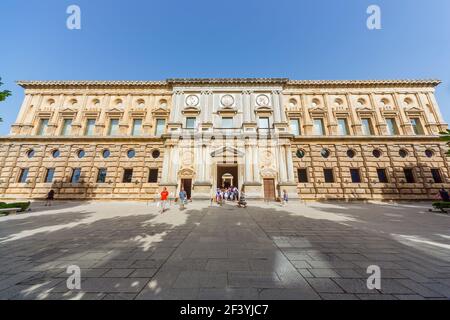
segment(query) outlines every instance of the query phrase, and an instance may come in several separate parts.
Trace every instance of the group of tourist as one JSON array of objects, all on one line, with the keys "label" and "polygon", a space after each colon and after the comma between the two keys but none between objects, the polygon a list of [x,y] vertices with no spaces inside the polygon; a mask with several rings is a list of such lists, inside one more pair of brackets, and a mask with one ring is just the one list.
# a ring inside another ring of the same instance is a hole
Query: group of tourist
[{"label": "group of tourist", "polygon": [[240,194],[238,188],[234,186],[232,186],[223,189],[217,188],[215,197],[216,201],[216,203],[221,204],[224,200],[233,201],[237,201],[239,200],[239,196]]},{"label": "group of tourist", "polygon": [[[238,206],[246,206],[245,195],[243,190],[239,191],[237,187],[232,186],[223,189],[217,188],[215,195],[211,200],[211,204],[214,200],[219,206],[223,205],[224,201],[237,201]],[[160,201],[161,209],[161,214],[167,209],[169,192],[168,192],[166,186],[161,193],[161,203]],[[450,200],[450,196],[448,191],[443,188],[441,188],[436,196],[442,200],[440,201],[449,202]],[[179,193],[180,207],[183,210],[187,200],[187,193],[182,187]],[[281,202],[281,205],[285,206],[288,202],[288,195],[286,191],[287,190],[283,190]],[[49,192],[47,200],[49,206],[52,199],[53,201],[54,192]]]}]

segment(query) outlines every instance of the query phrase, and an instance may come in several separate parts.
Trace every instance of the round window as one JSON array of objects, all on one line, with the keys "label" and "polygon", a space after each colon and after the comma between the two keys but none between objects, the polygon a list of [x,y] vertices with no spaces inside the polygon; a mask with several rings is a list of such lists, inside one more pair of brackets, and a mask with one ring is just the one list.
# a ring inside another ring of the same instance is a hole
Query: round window
[{"label": "round window", "polygon": [[399,152],[399,156],[403,158],[407,157],[408,153],[405,149],[400,149]]},{"label": "round window", "polygon": [[27,150],[27,157],[30,158],[34,157],[35,153],[36,152],[32,149],[31,148],[28,152]]},{"label": "round window", "polygon": [[321,152],[322,157],[324,158],[328,158],[330,155],[330,151],[327,149],[322,149]]},{"label": "round window", "polygon": [[57,149],[53,151],[52,154],[53,158],[58,158],[60,155],[60,151]]},{"label": "round window", "polygon": [[355,151],[351,149],[347,150],[347,155],[349,158],[353,158],[355,155]]},{"label": "round window", "polygon": [[160,151],[158,150],[154,150],[152,153],[152,157],[155,159],[159,158],[160,156]]},{"label": "round window", "polygon": [[299,158],[303,158],[305,155],[305,151],[301,149],[298,149],[296,153],[296,156]]},{"label": "round window", "polygon": [[428,149],[425,151],[425,153],[426,157],[430,158],[433,157],[434,153],[432,150]]},{"label": "round window", "polygon": [[79,150],[77,154],[78,158],[80,158],[80,159],[84,157],[85,155],[85,151],[83,150]]},{"label": "round window", "polygon": [[127,151],[127,154],[128,158],[134,158],[136,154],[135,151],[136,150],[131,149]]},{"label": "round window", "polygon": [[381,151],[377,149],[374,149],[372,153],[375,158],[377,158],[381,157]]},{"label": "round window", "polygon": [[110,153],[111,154],[109,150],[107,149],[105,150],[104,150],[102,154],[103,158],[105,158],[105,159],[110,157]]}]

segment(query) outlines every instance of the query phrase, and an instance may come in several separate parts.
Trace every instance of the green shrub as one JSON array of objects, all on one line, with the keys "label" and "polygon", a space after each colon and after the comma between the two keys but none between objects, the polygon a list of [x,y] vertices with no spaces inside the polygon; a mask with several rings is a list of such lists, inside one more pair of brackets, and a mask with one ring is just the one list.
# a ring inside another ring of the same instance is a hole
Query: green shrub
[{"label": "green shrub", "polygon": [[5,203],[1,202],[0,204],[0,208],[5,208],[3,209],[10,208],[21,208],[20,212],[24,212],[25,211],[29,208],[31,203],[29,202],[25,202],[9,203]]}]

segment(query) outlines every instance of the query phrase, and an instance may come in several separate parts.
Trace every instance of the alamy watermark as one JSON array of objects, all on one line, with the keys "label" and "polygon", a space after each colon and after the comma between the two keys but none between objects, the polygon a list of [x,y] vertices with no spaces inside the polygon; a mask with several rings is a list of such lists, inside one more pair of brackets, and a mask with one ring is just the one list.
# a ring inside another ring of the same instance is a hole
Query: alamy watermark
[{"label": "alamy watermark", "polygon": [[71,265],[67,267],[66,273],[71,275],[67,278],[66,284],[68,289],[71,290],[75,290],[73,289],[80,290],[81,288],[81,270],[79,266],[75,265]]},{"label": "alamy watermark", "polygon": [[367,8],[366,12],[369,16],[367,19],[366,24],[368,29],[371,30],[379,30],[382,28],[381,23],[381,8],[377,5],[371,5]]},{"label": "alamy watermark", "polygon": [[79,6],[77,5],[71,5],[67,7],[66,13],[69,14],[66,21],[66,25],[69,30],[80,30],[81,28],[81,10]]},{"label": "alamy watermark", "polygon": [[371,265],[367,267],[366,273],[370,274],[366,282],[368,290],[372,290],[376,289],[380,290],[381,288],[381,270],[379,266],[375,265]]}]

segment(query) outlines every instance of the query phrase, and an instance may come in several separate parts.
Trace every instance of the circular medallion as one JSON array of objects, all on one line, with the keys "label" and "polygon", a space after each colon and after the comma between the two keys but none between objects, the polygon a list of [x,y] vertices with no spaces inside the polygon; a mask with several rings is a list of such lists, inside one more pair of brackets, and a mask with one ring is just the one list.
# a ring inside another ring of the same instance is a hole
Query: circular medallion
[{"label": "circular medallion", "polygon": [[232,106],[234,102],[234,98],[230,95],[227,94],[227,95],[222,96],[221,100],[221,104],[225,107],[230,107]]},{"label": "circular medallion", "polygon": [[262,95],[264,94],[257,96],[256,101],[256,103],[260,106],[268,106],[269,104],[269,97],[266,95]]},{"label": "circular medallion", "polygon": [[198,96],[194,95],[189,95],[188,97],[187,95],[186,101],[186,105],[191,106],[197,106],[199,104],[199,100]]}]

